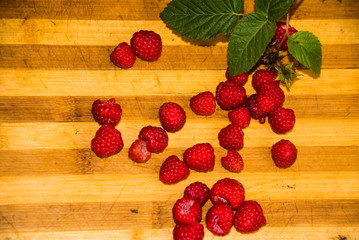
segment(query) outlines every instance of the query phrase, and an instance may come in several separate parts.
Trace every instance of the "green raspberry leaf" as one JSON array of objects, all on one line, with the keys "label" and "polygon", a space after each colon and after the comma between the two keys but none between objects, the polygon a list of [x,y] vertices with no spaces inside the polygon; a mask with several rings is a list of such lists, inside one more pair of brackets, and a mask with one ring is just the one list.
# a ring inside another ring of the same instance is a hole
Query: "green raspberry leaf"
[{"label": "green raspberry leaf", "polygon": [[268,17],[268,19],[275,21],[281,18],[288,10],[291,6],[294,0],[255,0],[255,6],[256,12],[263,14],[263,15]]},{"label": "green raspberry leaf", "polygon": [[302,64],[311,69],[315,73],[319,74],[321,69],[322,51],[321,44],[319,40],[315,35],[310,32],[306,31],[298,31],[291,36],[288,40],[287,45],[288,43],[288,50],[290,54]]},{"label": "green raspberry leaf", "polygon": [[276,27],[276,23],[267,19],[264,15],[257,13],[252,13],[246,15],[241,19],[231,35],[229,41],[227,52],[227,56],[229,64],[230,75],[233,76],[244,72],[248,72],[257,62],[263,54],[265,50],[267,45],[275,34]]},{"label": "green raspberry leaf", "polygon": [[226,34],[230,33],[238,22],[240,14],[243,10],[244,4],[244,0],[172,0],[160,14],[161,18],[174,30],[189,38],[203,40],[207,40],[215,37],[219,34]]}]

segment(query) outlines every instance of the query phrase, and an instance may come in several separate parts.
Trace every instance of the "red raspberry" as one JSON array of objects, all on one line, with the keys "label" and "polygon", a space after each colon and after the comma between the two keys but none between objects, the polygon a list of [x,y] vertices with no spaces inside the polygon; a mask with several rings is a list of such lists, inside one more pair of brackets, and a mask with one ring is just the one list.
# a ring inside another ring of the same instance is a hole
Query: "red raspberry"
[{"label": "red raspberry", "polygon": [[202,206],[206,203],[209,198],[210,190],[206,184],[199,182],[194,182],[187,186],[184,191],[184,196],[186,197],[190,197],[198,201],[201,205]]},{"label": "red raspberry", "polygon": [[291,166],[296,160],[297,156],[297,150],[294,144],[288,140],[283,139],[273,145],[271,149],[271,154],[276,166],[280,168],[287,168]]},{"label": "red raspberry", "polygon": [[[286,30],[286,23],[284,22],[277,22],[277,27],[274,38],[277,49],[281,43],[280,50],[284,50],[283,51],[288,49],[287,42],[288,38],[286,37],[285,37]],[[288,31],[289,37],[295,33],[298,31],[293,27],[289,25],[288,26]],[[286,38],[284,40],[283,39],[284,37]],[[282,39],[283,41],[282,43]]]},{"label": "red raspberry", "polygon": [[141,163],[148,161],[151,156],[151,152],[147,150],[147,141],[140,139],[136,139],[132,144],[129,149],[129,156],[132,160],[136,162]]},{"label": "red raspberry", "polygon": [[229,149],[226,157],[222,157],[221,160],[222,166],[229,171],[238,173],[239,172],[243,169],[243,164],[244,166],[243,160],[241,156],[237,151],[230,149]]},{"label": "red raspberry", "polygon": [[219,236],[223,236],[229,233],[232,227],[234,219],[234,216],[232,208],[228,205],[223,203],[220,203],[213,205],[208,211],[206,215],[206,225],[209,230],[214,234]]},{"label": "red raspberry", "polygon": [[184,162],[180,160],[177,156],[173,155],[167,158],[163,163],[160,169],[159,176],[160,179],[163,183],[168,184],[173,184],[185,179],[189,176],[190,172],[188,167],[184,164]]},{"label": "red raspberry", "polygon": [[293,110],[285,108],[279,107],[274,111],[268,114],[268,121],[273,131],[278,134],[284,134],[293,129],[295,122],[295,115]]},{"label": "red raspberry", "polygon": [[91,144],[92,150],[100,157],[108,157],[121,151],[124,145],[120,131],[118,131],[115,127],[108,123],[104,123],[98,130],[96,133],[95,137],[92,139]]},{"label": "red raspberry", "polygon": [[183,198],[177,200],[172,210],[174,221],[178,224],[182,223],[183,224],[189,224],[193,223],[200,222],[202,217],[202,209],[200,203],[193,199],[189,197],[181,197]]},{"label": "red raspberry", "polygon": [[173,239],[176,240],[202,240],[204,237],[204,228],[202,224],[198,223],[193,223],[191,224],[177,224],[174,229],[173,232]]},{"label": "red raspberry", "polygon": [[99,100],[99,99],[93,102],[92,107],[92,113],[95,120],[96,121],[101,125],[105,124],[103,123],[108,123],[114,126],[116,126],[121,119],[122,111],[121,107],[118,103],[117,105],[114,98],[109,99],[111,100],[105,101]]},{"label": "red raspberry", "polygon": [[275,80],[277,77],[277,72],[273,70],[268,70],[260,69],[255,72],[252,77],[252,85],[254,89],[258,92],[259,91],[261,87],[268,85],[275,87],[279,87],[280,82]]},{"label": "red raspberry", "polygon": [[265,119],[267,115],[267,113],[263,111],[258,107],[257,98],[258,95],[257,94],[253,94],[249,97],[248,97],[245,103],[245,105],[248,109],[250,112],[252,118],[255,119],[259,119],[259,121],[262,125],[265,121]]},{"label": "red raspberry", "polygon": [[162,49],[162,41],[160,35],[152,31],[140,30],[139,32],[135,32],[132,37],[130,41],[132,50],[133,50],[136,56],[144,60],[149,61],[154,61],[158,59],[160,57]]},{"label": "red raspberry", "polygon": [[264,215],[263,216],[263,211],[260,205],[255,201],[250,200],[252,201],[247,201],[243,202],[243,203],[237,211],[234,218],[234,226],[236,230],[242,233],[247,233],[256,231],[261,227],[266,224],[266,219]]},{"label": "red raspberry", "polygon": [[159,112],[159,116],[162,127],[168,132],[176,132],[180,130],[184,125],[186,121],[186,114],[183,108],[179,105],[175,103],[170,102],[166,103],[165,103],[160,107]]},{"label": "red raspberry", "polygon": [[166,132],[166,131],[159,127],[147,126],[143,128],[142,128],[139,134],[138,138],[141,139],[148,141],[147,146],[147,150],[151,152],[157,153],[161,152],[167,147],[168,143],[168,136]]},{"label": "red raspberry", "polygon": [[215,111],[215,105],[216,107],[215,98],[212,92],[207,91],[205,92],[199,93],[198,95],[194,96],[190,99],[190,106],[193,112],[199,115],[210,115],[214,113]]},{"label": "red raspberry", "polygon": [[219,106],[224,110],[231,110],[239,107],[244,104],[244,103],[246,99],[246,93],[245,89],[241,86],[231,81],[225,81],[227,82],[222,82],[217,86],[216,91],[216,99]]},{"label": "red raspberry", "polygon": [[257,100],[258,107],[263,111],[268,113],[273,111],[282,105],[284,101],[285,96],[283,90],[279,87],[275,87],[265,86],[267,87],[262,87],[258,93]]},{"label": "red raspberry", "polygon": [[238,123],[242,129],[248,127],[250,123],[251,118],[251,114],[247,107],[243,106],[240,107],[235,109],[228,112],[228,117],[231,123]]},{"label": "red raspberry", "polygon": [[237,84],[242,86],[247,82],[248,78],[248,74],[245,72],[239,75],[238,75],[231,77],[229,73],[229,68],[227,67],[226,73],[225,75],[227,79],[227,80],[237,83]]},{"label": "red raspberry", "polygon": [[241,129],[240,124],[236,123],[232,124],[231,124],[220,130],[218,137],[220,146],[227,149],[239,150],[244,147],[243,146],[243,138],[244,134],[242,130]]},{"label": "red raspberry", "polygon": [[210,200],[211,200],[213,204],[222,203],[229,204],[233,209],[237,209],[243,202],[245,198],[245,192],[243,187],[241,183],[234,179],[228,178],[223,178],[225,179],[218,180],[213,186],[210,193]]},{"label": "red raspberry", "polygon": [[128,68],[132,67],[136,59],[136,57],[133,51],[130,46],[125,42],[123,42],[119,44],[111,54],[110,57],[113,63],[118,66],[122,68]]},{"label": "red raspberry", "polygon": [[199,143],[189,148],[184,152],[183,156],[183,160],[188,167],[194,170],[199,171],[209,171],[213,170],[215,162],[215,159],[214,150],[210,143]]}]

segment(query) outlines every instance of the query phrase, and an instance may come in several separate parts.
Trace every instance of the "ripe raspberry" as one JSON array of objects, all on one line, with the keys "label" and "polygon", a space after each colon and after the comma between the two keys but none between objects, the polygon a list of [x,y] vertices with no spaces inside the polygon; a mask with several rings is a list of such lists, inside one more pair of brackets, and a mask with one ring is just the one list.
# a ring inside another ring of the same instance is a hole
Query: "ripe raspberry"
[{"label": "ripe raspberry", "polygon": [[109,99],[111,100],[105,101],[99,100],[99,99],[93,102],[91,111],[95,120],[96,121],[101,125],[105,124],[103,123],[108,123],[114,126],[116,126],[121,119],[122,111],[121,107],[118,103],[117,105],[114,98]]},{"label": "ripe raspberry", "polygon": [[277,72],[273,70],[268,70],[260,69],[255,72],[252,77],[252,85],[254,89],[258,92],[261,87],[268,85],[275,87],[279,87],[280,82],[275,80],[277,77]]},{"label": "ripe raspberry", "polygon": [[296,160],[297,156],[297,150],[294,144],[288,140],[283,139],[273,145],[271,151],[272,158],[274,161],[276,166],[280,168],[287,168],[291,166]]},{"label": "ripe raspberry", "polygon": [[152,31],[140,30],[139,32],[135,32],[132,37],[130,41],[132,50],[133,50],[136,56],[144,60],[149,61],[154,61],[158,59],[160,57],[162,49],[162,43],[160,35]]},{"label": "ripe raspberry", "polygon": [[132,67],[136,59],[136,57],[133,51],[130,46],[125,42],[123,42],[119,44],[111,54],[110,57],[113,63],[118,66],[122,68],[128,68]]},{"label": "ripe raspberry", "polygon": [[227,80],[237,83],[237,84],[242,86],[247,82],[248,78],[248,74],[245,72],[239,75],[238,75],[231,77],[229,73],[229,68],[227,67],[226,73],[225,75],[227,79]]},{"label": "ripe raspberry", "polygon": [[121,134],[115,127],[108,123],[104,123],[98,130],[95,135],[91,142],[91,146],[93,151],[100,157],[108,157],[121,151],[124,145],[123,142]]},{"label": "ripe raspberry", "polygon": [[194,96],[190,99],[190,106],[193,112],[199,115],[210,115],[214,113],[215,111],[215,105],[216,107],[215,98],[212,92],[207,91],[205,92],[199,93],[198,95]]},{"label": "ripe raspberry", "polygon": [[184,164],[184,162],[180,160],[177,156],[173,155],[167,158],[163,163],[160,169],[159,176],[160,179],[163,183],[168,184],[173,184],[185,179],[189,176],[190,172],[188,167]]},{"label": "ripe raspberry", "polygon": [[248,97],[245,103],[245,105],[248,109],[250,112],[252,118],[255,119],[259,119],[259,121],[262,125],[265,121],[265,119],[267,115],[267,113],[263,111],[258,107],[257,98],[257,94],[253,94],[249,97]]},{"label": "ripe raspberry", "polygon": [[223,236],[229,233],[232,227],[234,219],[234,216],[232,208],[228,205],[223,203],[220,203],[213,205],[208,211],[206,215],[206,225],[209,230],[214,234],[219,236]]},{"label": "ripe raspberry", "polygon": [[141,139],[148,141],[147,146],[147,150],[151,152],[157,153],[161,152],[167,147],[168,143],[168,136],[166,132],[161,128],[159,127],[147,126],[143,128],[142,128],[139,134],[138,138]]},{"label": "ripe raspberry", "polygon": [[[275,40],[276,47],[278,48],[283,51],[288,49],[287,43],[288,39],[285,35],[286,31],[286,23],[282,22],[277,22],[277,27],[274,38]],[[298,31],[293,27],[289,25],[288,26],[288,31],[289,37],[295,33]],[[280,49],[279,47],[280,43],[281,44]],[[282,39],[284,38],[284,40]],[[283,40],[283,43],[282,41]]]},{"label": "ripe raspberry", "polygon": [[285,108],[280,107],[276,110],[268,114],[268,121],[273,131],[278,134],[284,134],[293,129],[295,122],[295,115],[293,110]]},{"label": "ripe raspberry", "polygon": [[251,118],[251,114],[247,107],[243,106],[240,107],[235,109],[228,112],[228,117],[231,123],[238,123],[242,129],[248,127],[250,123]]},{"label": "ripe raspberry", "polygon": [[231,124],[220,130],[218,137],[220,146],[227,149],[239,150],[244,147],[243,146],[243,138],[244,134],[242,130],[241,129],[240,124],[236,123],[232,124]]},{"label": "ripe raspberry", "polygon": [[190,168],[197,171],[209,171],[213,170],[215,162],[215,159],[214,150],[210,143],[199,143],[189,148],[184,152],[183,156],[183,160],[186,165]]},{"label": "ripe raspberry", "polygon": [[263,111],[268,113],[273,111],[283,104],[285,96],[283,90],[279,87],[275,87],[265,86],[267,87],[262,87],[258,93],[257,100],[258,107]]},{"label": "ripe raspberry", "polygon": [[233,209],[237,209],[243,202],[245,198],[245,192],[243,187],[241,183],[234,179],[228,178],[223,178],[225,179],[218,180],[213,186],[210,193],[210,200],[211,200],[213,204],[222,203],[229,204]]},{"label": "ripe raspberry", "polygon": [[237,211],[234,218],[234,226],[236,230],[242,233],[247,233],[256,231],[261,227],[266,224],[266,220],[261,207],[256,201],[247,201],[243,202],[243,203]]},{"label": "ripe raspberry", "polygon": [[202,209],[200,203],[193,199],[189,197],[181,197],[183,198],[177,200],[172,210],[174,221],[178,224],[182,223],[183,224],[189,224],[193,223],[200,222],[202,217]]},{"label": "ripe raspberry", "polygon": [[241,156],[237,151],[230,149],[229,149],[226,157],[222,157],[221,160],[222,166],[229,171],[238,173],[239,172],[243,169],[243,164],[244,166],[243,160]]},{"label": "ripe raspberry", "polygon": [[206,184],[199,182],[194,182],[187,186],[184,191],[184,196],[186,197],[190,197],[198,201],[201,205],[202,206],[206,203],[209,198],[210,190]]},{"label": "ripe raspberry", "polygon": [[166,103],[165,103],[160,107],[159,112],[159,116],[162,127],[168,132],[176,132],[180,130],[184,125],[186,121],[186,114],[183,108],[179,105],[175,103],[170,102]]},{"label": "ripe raspberry", "polygon": [[246,93],[245,89],[241,86],[231,81],[225,81],[227,82],[222,82],[217,86],[216,91],[216,99],[219,106],[224,110],[231,110],[239,107],[244,104],[244,103],[246,99]]},{"label": "ripe raspberry", "polygon": [[174,229],[173,232],[173,239],[176,240],[202,240],[204,237],[204,228],[202,224],[198,223],[193,223],[191,224],[177,224]]},{"label": "ripe raspberry", "polygon": [[147,150],[147,141],[140,139],[136,139],[132,144],[129,149],[129,156],[132,160],[136,162],[141,163],[148,161],[151,156],[151,152]]}]

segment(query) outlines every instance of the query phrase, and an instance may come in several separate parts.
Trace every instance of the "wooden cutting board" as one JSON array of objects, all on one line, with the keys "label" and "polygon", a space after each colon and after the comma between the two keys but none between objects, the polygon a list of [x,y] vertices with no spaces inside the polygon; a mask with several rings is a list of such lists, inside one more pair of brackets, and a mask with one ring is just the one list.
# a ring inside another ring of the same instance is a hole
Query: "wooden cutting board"
[{"label": "wooden cutting board", "polygon": [[[322,74],[316,76],[304,68],[299,71],[302,75],[289,92],[283,88],[286,95],[284,106],[294,109],[297,121],[293,131],[283,136],[274,134],[267,123],[262,125],[255,121],[245,130],[244,148],[240,151],[245,163],[244,171],[236,174],[226,171],[219,162],[226,153],[218,144],[217,135],[220,129],[229,124],[226,112],[219,109],[210,117],[197,116],[189,109],[189,99],[197,93],[208,90],[214,92],[218,83],[225,80],[227,39],[220,38],[206,44],[182,38],[166,27],[159,15],[169,1],[139,0],[120,1],[106,0],[43,1],[2,0],[0,6],[0,239],[171,239],[174,225],[171,212],[174,202],[182,196],[185,187],[194,181],[202,181],[210,187],[219,179],[229,177],[239,180],[246,188],[246,199],[256,200],[262,205],[268,224],[255,233],[245,235],[234,231],[224,237],[216,237],[205,229],[205,239],[359,239],[359,38],[359,0],[303,0],[292,17],[291,24],[298,29],[311,31],[318,36],[323,46]],[[180,104],[187,113],[187,122],[182,131],[169,135],[169,146],[162,154],[155,154],[146,164],[137,164],[128,159],[128,149],[142,127],[149,125],[160,126],[157,109],[168,100]],[[125,145],[120,154],[101,160],[90,149],[90,142],[99,126],[93,119],[90,110],[93,101],[112,97],[119,101],[123,109],[123,117],[117,128],[121,131]],[[163,185],[157,177],[162,162],[171,154],[181,156],[186,148],[200,142],[209,142],[215,147],[216,163],[214,171],[205,174],[192,171],[186,180],[174,185]],[[138,59],[132,69],[124,70],[114,67],[108,56],[118,43],[130,40],[132,34],[140,29],[153,30],[161,35],[164,44],[162,55],[158,61],[149,63]],[[270,147],[282,137],[291,140],[298,147],[298,160],[292,167],[284,170],[275,167],[270,156]],[[245,12],[254,12],[253,1],[246,0]],[[249,80],[245,86],[248,95],[254,93]],[[211,204],[207,203],[204,208],[204,217]]]}]

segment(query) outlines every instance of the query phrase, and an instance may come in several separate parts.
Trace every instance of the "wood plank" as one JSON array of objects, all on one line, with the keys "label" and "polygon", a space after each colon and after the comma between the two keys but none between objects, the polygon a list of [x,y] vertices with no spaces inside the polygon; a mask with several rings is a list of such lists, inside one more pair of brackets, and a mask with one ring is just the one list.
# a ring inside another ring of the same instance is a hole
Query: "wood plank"
[{"label": "wood plank", "polygon": [[[114,71],[91,71],[81,70],[77,71],[57,70],[52,71],[40,70],[21,70],[1,69],[0,74],[0,96],[78,96],[109,97],[121,95],[124,98],[136,96],[140,97],[155,96],[170,96],[194,95],[202,91],[210,91],[214,92],[217,86],[220,81],[225,81],[225,68],[218,70],[155,70],[151,71],[141,70],[133,70],[125,71],[118,69]],[[289,93],[284,89],[287,95],[310,95],[314,96],[325,95],[336,95],[359,94],[359,83],[357,79],[359,75],[359,69],[322,69],[321,74],[313,76],[310,70],[298,71],[302,75],[295,82]],[[245,86],[248,95],[254,93],[251,83],[251,75]]]},{"label": "wood plank", "polygon": [[[46,45],[0,45],[0,67],[7,69],[31,69],[54,70],[112,70],[117,69],[110,60],[109,55],[116,46],[68,46]],[[131,70],[191,70],[226,69],[227,65],[227,47],[223,45],[202,47],[192,46],[164,46],[161,56],[157,61],[151,62],[144,61],[137,59]],[[322,68],[355,68],[359,67],[359,44],[351,44],[339,45],[326,45],[322,46],[323,53]]]},{"label": "wood plank", "polygon": [[[46,0],[37,0],[29,1],[23,0],[11,1],[0,1],[0,18],[25,18],[48,19],[102,20],[159,20],[159,14],[171,0],[160,1],[150,0],[143,1],[137,0],[126,1],[126,4],[120,4],[115,0],[100,1],[90,0],[80,0],[70,1],[52,0],[50,6]],[[357,18],[357,12],[359,8],[358,2],[354,0],[347,0],[341,2],[337,0],[327,0],[323,1],[302,1],[295,12],[291,15],[293,19],[344,19]],[[252,1],[245,1],[245,13],[254,12],[254,5]]]},{"label": "wood plank", "polygon": [[[166,26],[164,22],[160,20],[156,21],[124,21],[120,20],[114,21],[97,20],[99,21],[87,20],[60,20],[38,19],[29,19],[25,21],[22,19],[2,19],[0,23],[3,27],[0,30],[0,44],[17,44],[62,45],[84,45],[91,46],[116,45],[123,41],[129,42],[134,32],[140,29],[146,29],[161,33],[161,37],[163,45],[170,46],[176,45],[181,46],[188,46],[192,44],[205,45],[226,45],[229,37],[221,36],[211,41],[198,41],[183,37],[174,32]],[[316,35],[323,45],[340,44],[359,44],[358,31],[359,33],[359,19],[346,19],[334,21],[326,19],[321,20],[294,20],[289,23],[296,29],[309,31]]]},{"label": "wood plank", "polygon": [[[170,147],[164,152],[160,154],[152,154],[151,159],[144,164],[138,164],[133,162],[126,156],[128,152],[128,146],[122,150],[118,159],[122,161],[118,161],[113,158],[105,159],[100,159],[89,148],[81,149],[66,149],[61,151],[56,149],[22,150],[0,150],[0,176],[41,176],[89,174],[157,174],[163,161],[170,155],[178,155],[181,159],[186,147]],[[297,146],[298,152],[298,158],[296,162],[290,169],[291,172],[317,172],[324,171],[328,172],[337,171],[359,171],[359,147],[355,146]],[[242,173],[265,172],[276,172],[281,171],[276,168],[271,158],[269,145],[268,147],[246,147],[239,152],[244,160],[244,168]],[[220,158],[226,155],[226,150],[220,147],[215,147],[215,172],[225,174],[229,172],[221,166]]]},{"label": "wood plank", "polygon": [[[186,186],[195,181],[200,181],[211,187],[218,180],[224,178],[223,173],[214,172],[209,173],[191,172],[188,178],[174,185],[166,185],[158,180],[158,174],[111,174],[51,176],[18,176],[0,177],[0,188],[2,195],[0,205],[38,204],[53,203],[112,202],[138,202],[140,193],[140,199],[144,199],[148,202],[158,201],[159,198],[165,201],[178,198],[178,193],[182,193]],[[294,200],[326,200],[330,199],[345,200],[354,200],[359,198],[359,192],[357,185],[359,178],[357,172],[343,172],[339,171],[333,172],[299,172],[293,173],[288,170],[278,172],[258,173],[227,173],[226,177],[238,179],[244,186],[247,199],[268,200],[272,201],[289,199]]]}]

